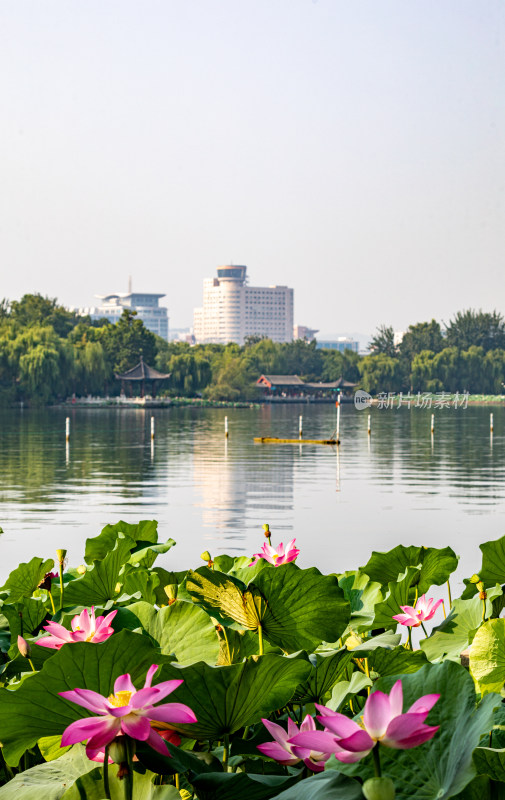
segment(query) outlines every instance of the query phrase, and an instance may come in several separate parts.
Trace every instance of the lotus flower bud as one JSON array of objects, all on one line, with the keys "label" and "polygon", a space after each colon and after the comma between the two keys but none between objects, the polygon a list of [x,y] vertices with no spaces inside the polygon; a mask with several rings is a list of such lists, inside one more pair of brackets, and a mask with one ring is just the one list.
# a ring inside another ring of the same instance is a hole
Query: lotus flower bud
[{"label": "lotus flower bud", "polygon": [[65,549],[57,549],[56,552],[57,558],[59,563],[61,564],[63,563],[65,559],[67,554],[67,550]]},{"label": "lotus flower bud", "polygon": [[479,583],[480,580],[480,576],[477,574],[473,574],[469,580],[470,583],[474,584]]},{"label": "lotus flower bud", "polygon": [[17,644],[19,652],[24,658],[29,658],[31,654],[31,648],[29,644],[22,636],[18,635]]},{"label": "lotus flower bud", "polygon": [[164,587],[165,594],[166,594],[169,600],[170,601],[174,602],[177,598],[178,592],[178,585],[176,584],[169,584]]},{"label": "lotus flower bud", "polygon": [[395,796],[395,790],[394,785],[391,779],[387,777],[375,777],[369,779],[363,784],[362,789],[363,794],[366,800],[394,800]]},{"label": "lotus flower bud", "polygon": [[121,590],[122,586],[122,584],[118,582],[115,586],[115,590],[114,590],[117,595]]},{"label": "lotus flower bud", "polygon": [[202,552],[200,557],[201,557],[202,560],[206,562],[210,562],[212,559],[211,555],[207,549],[206,551]]},{"label": "lotus flower bud", "polygon": [[77,569],[78,574],[82,575],[86,574],[87,570],[87,567],[84,565],[80,565]]}]

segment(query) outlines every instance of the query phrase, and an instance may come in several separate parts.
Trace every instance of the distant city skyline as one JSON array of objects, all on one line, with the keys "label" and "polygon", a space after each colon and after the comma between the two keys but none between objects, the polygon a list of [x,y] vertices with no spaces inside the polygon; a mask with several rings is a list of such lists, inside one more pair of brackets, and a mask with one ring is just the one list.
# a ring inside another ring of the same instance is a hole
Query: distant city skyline
[{"label": "distant city skyline", "polygon": [[0,7],[0,144],[4,157],[1,169],[0,226],[1,298],[18,299],[26,292],[41,292],[68,306],[91,305],[94,292],[127,289],[127,275],[141,291],[165,293],[172,326],[189,325],[203,279],[221,263],[247,263],[257,285],[281,284],[295,288],[294,323],[318,329],[325,336],[391,325],[396,330],[433,318],[446,323],[457,311],[471,307],[504,312],[505,212],[505,5],[499,0],[427,0],[420,2],[361,0],[243,0],[152,0],[147,6],[135,0],[18,0]]}]

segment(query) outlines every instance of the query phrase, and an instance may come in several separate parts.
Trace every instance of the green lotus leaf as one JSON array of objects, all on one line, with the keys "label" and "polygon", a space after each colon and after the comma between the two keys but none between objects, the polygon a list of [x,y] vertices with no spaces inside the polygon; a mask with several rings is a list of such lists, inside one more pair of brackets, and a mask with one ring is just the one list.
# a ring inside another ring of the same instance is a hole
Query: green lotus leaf
[{"label": "green lotus leaf", "polygon": [[41,558],[34,557],[27,563],[20,563],[18,567],[12,571],[2,589],[9,592],[9,602],[14,603],[30,597],[38,586],[47,572],[51,571],[54,566],[54,561],[50,559],[45,560]]},{"label": "green lotus leaf", "polygon": [[[124,572],[121,576],[120,581],[122,584],[122,591],[129,595],[136,595],[139,593],[141,598],[147,602],[153,604],[156,602],[156,589],[158,586],[159,578],[157,574],[149,571],[139,566],[134,568],[129,563],[125,568]],[[165,602],[168,599],[165,594]]]},{"label": "green lotus leaf", "polygon": [[[473,640],[474,634],[482,623],[482,616],[483,604],[477,595],[470,600],[464,600],[458,599],[454,601],[451,611],[445,620],[433,630],[429,638],[420,641],[420,647],[431,662],[449,659],[460,662],[460,655],[469,645]],[[501,594],[501,590],[498,586],[496,589],[488,591],[488,598],[486,602],[486,614],[490,615],[492,608],[492,601],[497,592]]]},{"label": "green lotus leaf", "polygon": [[351,610],[351,617],[349,623],[348,630],[358,633],[368,630],[373,624],[375,613],[375,607],[383,598],[380,583],[371,580],[367,574],[359,571],[352,571],[340,576],[338,580],[340,588],[343,590],[345,598],[349,601]]},{"label": "green lotus leaf", "polygon": [[135,547],[132,551],[129,563],[133,565],[137,565],[146,569],[150,569],[158,556],[167,552],[177,543],[170,537],[165,543],[154,544],[143,541],[138,541]]},{"label": "green lotus leaf", "polygon": [[346,677],[348,667],[353,657],[351,652],[344,649],[333,653],[315,654],[312,658],[312,670],[307,679],[297,687],[292,699],[293,702],[304,704],[309,703],[324,703],[323,698],[330,693],[334,685]]},{"label": "green lotus leaf", "polygon": [[71,785],[83,775],[96,768],[96,763],[87,758],[84,746],[76,745],[55,761],[50,761],[21,772],[0,789],[0,800],[38,800],[42,797],[46,800],[58,800],[64,796]]},{"label": "green lotus leaf", "polygon": [[202,662],[185,667],[175,664],[165,664],[161,672],[162,680],[183,678],[184,682],[177,690],[177,701],[188,704],[196,715],[198,722],[190,725],[176,725],[170,726],[194,738],[216,741],[222,739],[225,734],[231,734],[243,727],[253,724],[290,701],[296,687],[309,675],[311,666],[308,661],[270,654],[262,656],[254,656],[238,664],[213,668]]},{"label": "green lotus leaf", "polygon": [[42,623],[50,616],[46,607],[41,598],[25,598],[24,600],[13,605],[6,603],[2,606],[2,612],[8,620],[11,637],[11,641],[16,641],[18,635],[23,635],[26,639],[40,632]]},{"label": "green lotus leaf", "polygon": [[[181,795],[175,786],[154,786],[153,781],[156,776],[151,772],[147,771],[143,773],[135,769],[133,785],[133,800],[180,800]],[[76,780],[72,787],[63,795],[64,800],[103,800],[106,795],[103,780],[103,772],[101,768],[96,768]],[[113,764],[109,768],[109,785],[111,800],[124,800],[125,796],[124,780],[117,779],[118,766]]]},{"label": "green lotus leaf", "polygon": [[505,800],[505,785],[491,780],[487,775],[478,775],[469,783],[461,793],[454,797],[454,800]]},{"label": "green lotus leaf", "polygon": [[497,583],[501,584],[505,583],[505,535],[497,540],[487,542],[480,545],[482,553],[482,566],[478,574],[483,582],[487,585],[491,585]]},{"label": "green lotus leaf", "polygon": [[336,576],[323,576],[317,568],[301,569],[293,563],[288,563],[277,568],[263,569],[257,576],[253,584],[249,584],[248,591],[257,590],[265,600],[265,608],[261,622],[265,635],[271,644],[277,645],[287,652],[293,652],[304,649],[309,652],[313,650],[323,641],[337,641],[347,627],[350,614],[350,606],[338,584]]},{"label": "green lotus leaf", "polygon": [[361,644],[352,649],[353,655],[359,655],[371,652],[378,648],[383,648],[387,650],[391,650],[395,648],[400,644],[401,638],[401,634],[392,633],[390,630],[364,640]]},{"label": "green lotus leaf", "polygon": [[40,738],[37,743],[39,750],[45,761],[53,761],[59,758],[71,749],[72,746],[61,747],[61,735],[56,735],[52,736],[48,736]]},{"label": "green lotus leaf", "polygon": [[[493,709],[502,701],[498,695],[487,695],[478,705],[473,681],[466,669],[450,661],[439,664],[428,664],[415,673],[401,676],[404,696],[404,712],[419,698],[427,694],[439,694],[440,698],[428,715],[427,724],[441,726],[431,741],[410,750],[393,750],[381,748],[382,774],[391,778],[395,784],[398,799],[407,798],[414,800],[446,800],[462,791],[476,774],[472,764],[472,753],[478,745],[483,734],[491,729]],[[337,768],[348,775],[357,775],[364,780],[373,775],[373,766],[366,759],[352,766],[329,761],[329,769]],[[375,688],[389,693],[399,676],[389,676],[376,682]]]},{"label": "green lotus leaf", "polygon": [[184,582],[187,574],[187,570],[183,571],[175,572],[168,571],[160,567],[155,567],[149,572],[156,574],[159,579],[159,584],[155,587],[156,601],[157,605],[165,605],[168,599],[164,589],[165,586],[172,585],[179,585]]},{"label": "green lotus leaf", "polygon": [[260,775],[241,773],[234,774],[218,772],[206,774],[197,776],[192,782],[197,791],[199,800],[236,800],[247,797],[247,800],[268,800],[279,797],[279,791],[294,784],[298,778],[273,775]]},{"label": "green lotus leaf", "polygon": [[376,581],[384,586],[397,580],[398,576],[404,573],[409,566],[420,566],[418,580],[412,585],[417,585],[419,595],[425,594],[432,585],[442,585],[457,568],[458,558],[452,549],[448,547],[442,549],[399,545],[387,552],[381,552],[373,551],[368,563],[359,569],[370,576],[371,580]]},{"label": "green lotus leaf", "polygon": [[[149,638],[124,630],[99,644],[85,642],[65,645],[45,662],[40,672],[28,677],[14,690],[0,688],[0,740],[3,744],[3,753],[8,763],[15,766],[26,749],[33,747],[40,738],[63,733],[64,729],[74,720],[91,715],[86,710],[60,697],[59,692],[77,688],[91,689],[105,696],[111,694],[115,679],[121,674],[130,673],[133,681],[137,687],[141,685],[147,670],[152,663],[162,664],[166,660],[155,648]],[[154,684],[160,681],[155,679]]]},{"label": "green lotus leaf", "polygon": [[121,521],[113,525],[106,525],[98,536],[86,540],[85,553],[85,559],[86,563],[91,564],[95,561],[103,560],[110,551],[115,547],[119,534],[133,542],[130,549],[133,550],[137,542],[141,541],[145,545],[146,543],[157,544],[158,540],[157,526],[158,524],[156,520],[143,520],[136,524],[128,523]]},{"label": "green lotus leaf", "polygon": [[365,688],[373,686],[373,681],[363,672],[357,671],[352,674],[350,680],[340,680],[333,688],[331,698],[324,704],[329,708],[335,711],[340,711],[343,706],[347,703],[350,697],[360,692]]},{"label": "green lotus leaf", "polygon": [[[258,636],[255,632],[241,629],[237,630],[231,627],[223,627],[217,633],[220,644],[220,653],[216,664],[220,666],[241,662],[245,658],[258,654]],[[282,654],[281,648],[271,645],[265,638],[263,641],[264,653],[273,653]]]},{"label": "green lotus leaf", "polygon": [[505,618],[488,620],[480,627],[474,636],[470,652],[470,672],[478,686],[479,691],[483,694],[491,692],[499,692],[503,689],[505,682]]},{"label": "green lotus leaf", "polygon": [[217,662],[220,649],[218,636],[214,625],[208,614],[201,608],[191,603],[183,601],[178,601],[157,611],[150,603],[140,602],[130,606],[126,609],[137,618],[139,624],[159,645],[162,653],[166,655],[174,653],[179,664],[190,664],[201,660],[214,666]]},{"label": "green lotus leaf", "polygon": [[117,596],[116,587],[122,567],[128,560],[134,541],[119,534],[112,550],[99,561],[95,561],[92,567],[88,569],[83,576],[67,584],[64,590],[64,602],[66,606],[73,605],[81,605],[89,607],[93,605],[103,604]]},{"label": "green lotus leaf", "polygon": [[396,630],[398,623],[392,616],[402,613],[401,606],[411,605],[411,588],[418,580],[420,571],[418,567],[409,566],[403,575],[398,576],[398,578],[388,584],[388,591],[384,600],[376,605],[375,612],[374,627],[382,627]]},{"label": "green lotus leaf", "polygon": [[398,647],[392,650],[387,650],[382,648],[374,650],[368,657],[369,668],[376,672],[381,677],[388,675],[408,674],[416,672],[429,662],[425,653],[420,650],[407,650],[403,647]]},{"label": "green lotus leaf", "polygon": [[277,795],[275,800],[362,800],[363,796],[359,782],[333,771],[326,771],[314,775],[299,782]]},{"label": "green lotus leaf", "polygon": [[473,761],[478,775],[486,775],[492,779],[501,782],[505,782],[505,749],[495,749],[487,747],[478,747],[474,750],[473,757]]}]

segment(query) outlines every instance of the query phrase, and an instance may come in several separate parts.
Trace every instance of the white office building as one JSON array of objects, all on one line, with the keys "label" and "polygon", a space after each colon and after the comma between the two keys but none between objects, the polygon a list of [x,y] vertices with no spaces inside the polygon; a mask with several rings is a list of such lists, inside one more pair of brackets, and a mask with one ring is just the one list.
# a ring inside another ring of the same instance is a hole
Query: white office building
[{"label": "white office building", "polygon": [[106,319],[113,323],[117,322],[125,309],[136,310],[138,318],[142,320],[146,328],[168,341],[169,329],[168,308],[159,305],[159,300],[166,294],[128,292],[106,295],[94,295],[103,302],[98,306],[78,309],[78,313],[84,316],[89,315],[92,320]]},{"label": "white office building", "polygon": [[203,306],[194,310],[194,335],[196,343],[223,343],[235,342],[242,345],[248,336],[262,336],[277,342],[293,341],[293,318],[294,290],[285,286],[252,287],[247,285],[247,266],[230,265],[217,267],[217,277],[204,280],[203,289]]}]

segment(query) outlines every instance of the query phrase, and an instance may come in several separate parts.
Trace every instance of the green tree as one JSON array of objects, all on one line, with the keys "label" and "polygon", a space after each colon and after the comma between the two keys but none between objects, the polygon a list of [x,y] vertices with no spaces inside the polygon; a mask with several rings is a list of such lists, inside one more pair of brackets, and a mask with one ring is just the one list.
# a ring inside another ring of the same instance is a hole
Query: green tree
[{"label": "green tree", "polygon": [[446,341],[448,346],[456,347],[462,350],[467,350],[472,346],[482,347],[486,351],[498,348],[505,348],[505,320],[501,314],[496,311],[490,313],[470,309],[465,311],[458,312],[446,327]]},{"label": "green tree", "polygon": [[440,352],[444,346],[444,340],[440,325],[436,320],[432,319],[431,322],[426,322],[414,324],[409,326],[400,344],[399,349],[400,357],[406,358],[411,363],[414,356],[424,351],[430,351],[434,353]]},{"label": "green tree", "polygon": [[402,377],[398,359],[389,356],[382,353],[377,355],[372,355],[364,357],[360,363],[359,368],[361,376],[360,384],[364,390],[372,394],[376,394],[380,392],[396,392],[400,390],[402,386]]},{"label": "green tree", "polygon": [[97,330],[101,331],[100,340],[114,373],[122,373],[134,367],[139,361],[141,354],[146,363],[153,364],[156,356],[156,336],[146,328],[141,319],[137,319],[137,312],[125,309],[116,325],[105,326]]},{"label": "green tree", "polygon": [[10,305],[10,316],[14,323],[21,328],[36,326],[51,326],[60,337],[66,337],[81,319],[77,314],[69,311],[57,303],[57,299],[45,297],[38,294],[25,294],[20,301],[13,301]]},{"label": "green tree", "polygon": [[377,327],[376,332],[371,341],[369,346],[372,355],[378,355],[382,354],[387,356],[390,358],[395,358],[397,354],[397,349],[394,343],[394,329],[390,326],[381,325]]}]

